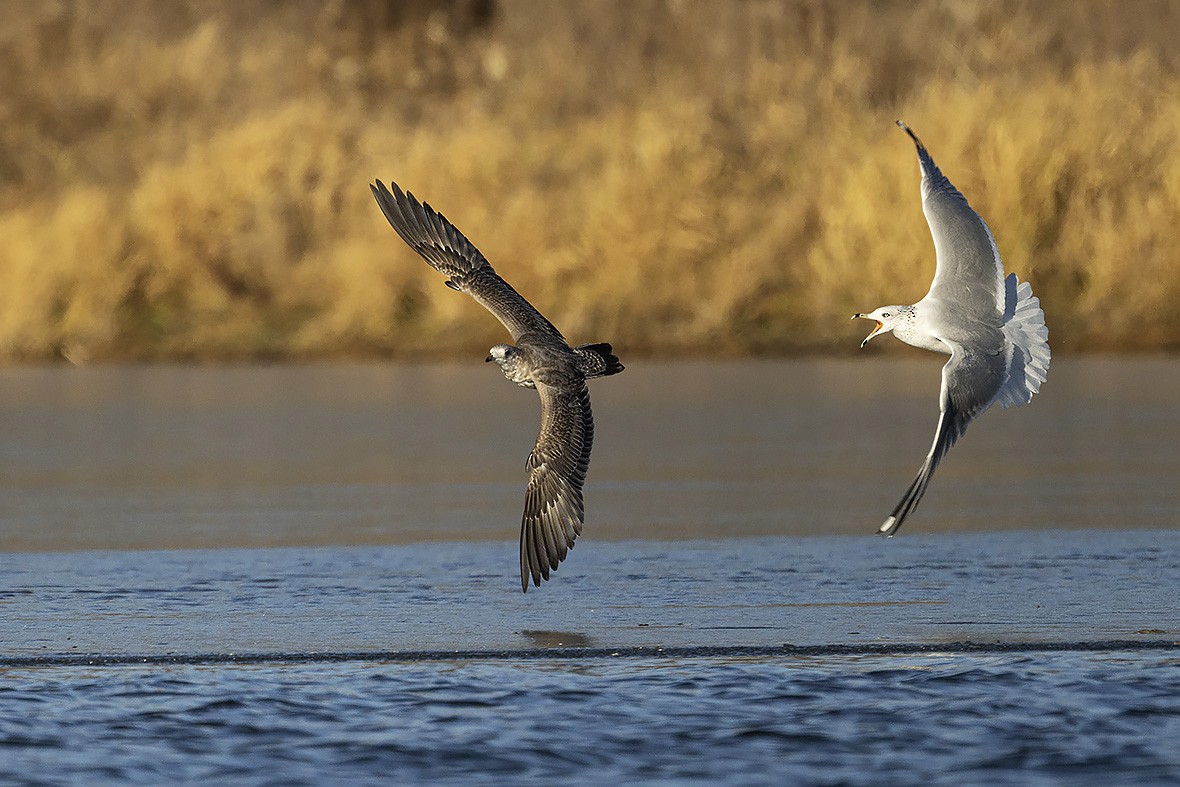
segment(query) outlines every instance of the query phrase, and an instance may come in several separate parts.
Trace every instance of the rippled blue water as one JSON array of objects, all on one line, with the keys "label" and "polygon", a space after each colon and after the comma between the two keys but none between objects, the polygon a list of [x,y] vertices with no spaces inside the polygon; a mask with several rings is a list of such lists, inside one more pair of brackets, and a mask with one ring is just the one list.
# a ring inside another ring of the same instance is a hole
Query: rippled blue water
[{"label": "rippled blue water", "polygon": [[232,668],[201,666],[16,669],[6,672],[0,692],[0,779],[13,782],[88,783],[111,780],[157,783],[180,781],[251,783],[397,782],[602,783],[697,780],[736,783],[800,782],[822,784],[934,783],[1158,783],[1180,780],[1180,659],[1176,653],[1088,653],[880,656],[801,659],[612,659],[530,661],[260,665]]},{"label": "rippled blue water", "polygon": [[505,561],[512,543],[436,544],[375,548],[73,553],[7,556],[0,565],[0,783],[90,784],[110,779],[138,783],[592,783],[683,782],[858,784],[905,783],[1160,784],[1180,777],[1180,532],[1077,532],[896,538],[846,538],[594,543],[546,587],[522,596]]}]

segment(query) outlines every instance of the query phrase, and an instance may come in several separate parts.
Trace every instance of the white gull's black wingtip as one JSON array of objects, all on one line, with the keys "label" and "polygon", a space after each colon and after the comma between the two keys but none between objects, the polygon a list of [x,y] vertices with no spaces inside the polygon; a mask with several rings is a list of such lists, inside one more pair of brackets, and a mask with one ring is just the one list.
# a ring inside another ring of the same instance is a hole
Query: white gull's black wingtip
[{"label": "white gull's black wingtip", "polygon": [[913,130],[902,120],[899,119],[895,121],[897,126],[906,132],[907,134],[913,141],[919,151],[925,151],[926,149],[923,143]]}]

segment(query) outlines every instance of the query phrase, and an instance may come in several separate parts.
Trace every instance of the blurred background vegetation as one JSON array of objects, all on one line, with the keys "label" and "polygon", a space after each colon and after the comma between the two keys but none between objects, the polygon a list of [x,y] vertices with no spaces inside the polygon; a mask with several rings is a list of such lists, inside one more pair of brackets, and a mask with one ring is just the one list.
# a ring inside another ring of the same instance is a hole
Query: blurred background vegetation
[{"label": "blurred background vegetation", "polygon": [[0,5],[0,361],[441,356],[480,351],[504,338],[496,321],[450,290],[389,229],[366,188],[372,178],[395,180],[444,212],[518,289],[576,341],[610,340],[625,354],[720,355],[853,351],[865,331],[849,313],[922,297],[933,272],[933,248],[920,210],[917,159],[893,119],[905,118],[991,226],[1008,267],[1032,282],[1045,307],[1057,351],[1177,350],[1180,341],[1180,4],[1167,0],[1050,2],[1003,0],[829,2],[818,0],[190,0],[11,0]]}]

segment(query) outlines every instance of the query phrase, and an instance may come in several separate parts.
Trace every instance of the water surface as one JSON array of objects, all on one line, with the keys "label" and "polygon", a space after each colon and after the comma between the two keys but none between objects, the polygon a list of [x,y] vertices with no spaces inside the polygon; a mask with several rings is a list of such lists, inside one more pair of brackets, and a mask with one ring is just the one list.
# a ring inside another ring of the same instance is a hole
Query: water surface
[{"label": "water surface", "polygon": [[61,654],[198,656],[202,654],[474,652],[560,647],[615,648],[944,643],[1041,643],[1180,639],[1180,530],[1136,531],[1059,531],[871,537],[778,537],[667,542],[623,541],[579,544],[553,581],[524,595],[519,591],[513,542],[437,543],[376,547],[77,552],[0,555],[0,641],[5,657]]},{"label": "water surface", "polygon": [[[29,550],[373,544],[429,540],[514,539],[523,503],[524,462],[537,432],[537,395],[506,382],[496,370],[477,362],[445,365],[396,364],[252,367],[128,367],[11,369],[0,371],[0,479],[0,550]],[[654,364],[634,361],[623,374],[591,382],[597,438],[588,480],[586,541],[871,533],[900,497],[929,449],[937,419],[940,360],[924,358]],[[1171,359],[1055,359],[1051,378],[1030,406],[985,413],[950,454],[902,535],[1003,529],[1175,527],[1180,521],[1180,362]]]},{"label": "water surface", "polygon": [[1100,784],[1180,781],[1180,454],[1177,450],[1180,364],[1164,360],[1061,360],[1031,406],[986,414],[949,456],[921,507],[896,539],[871,537],[927,452],[937,416],[938,359],[848,361],[630,364],[627,373],[592,384],[598,424],[583,539],[549,584],[521,595],[515,541],[523,496],[523,462],[536,432],[537,400],[479,364],[205,368],[137,367],[15,369],[0,372],[0,551],[0,783],[519,783]]},{"label": "water surface", "polygon": [[386,783],[530,783],[931,784],[1085,784],[1174,783],[1180,776],[1180,659],[1170,654],[1074,654],[876,656],[798,659],[728,659],[322,664],[225,668],[185,665],[166,668],[112,667],[94,671],[53,669],[8,671],[1,689],[0,780],[17,783],[175,782],[259,784]]}]

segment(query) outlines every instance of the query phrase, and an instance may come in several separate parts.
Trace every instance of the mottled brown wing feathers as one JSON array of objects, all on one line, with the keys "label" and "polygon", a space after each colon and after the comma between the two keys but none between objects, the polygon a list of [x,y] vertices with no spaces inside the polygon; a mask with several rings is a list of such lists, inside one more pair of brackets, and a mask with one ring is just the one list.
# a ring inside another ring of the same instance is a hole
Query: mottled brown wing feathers
[{"label": "mottled brown wing feathers", "polygon": [[385,217],[403,240],[434,268],[448,277],[448,285],[469,295],[486,308],[507,328],[515,340],[528,333],[552,335],[564,341],[559,331],[526,300],[496,273],[488,261],[462,233],[427,203],[419,202],[410,192],[404,192],[393,182],[388,190],[382,182],[376,181],[370,188]]},{"label": "mottled brown wing feathers", "polygon": [[538,383],[537,388],[542,404],[541,428],[536,444],[526,463],[529,476],[520,542],[522,590],[527,591],[530,579],[538,587],[562,561],[580,533],[584,519],[582,491],[588,467],[593,438],[593,422],[588,390],[583,379],[570,379],[568,385],[554,386]]}]

